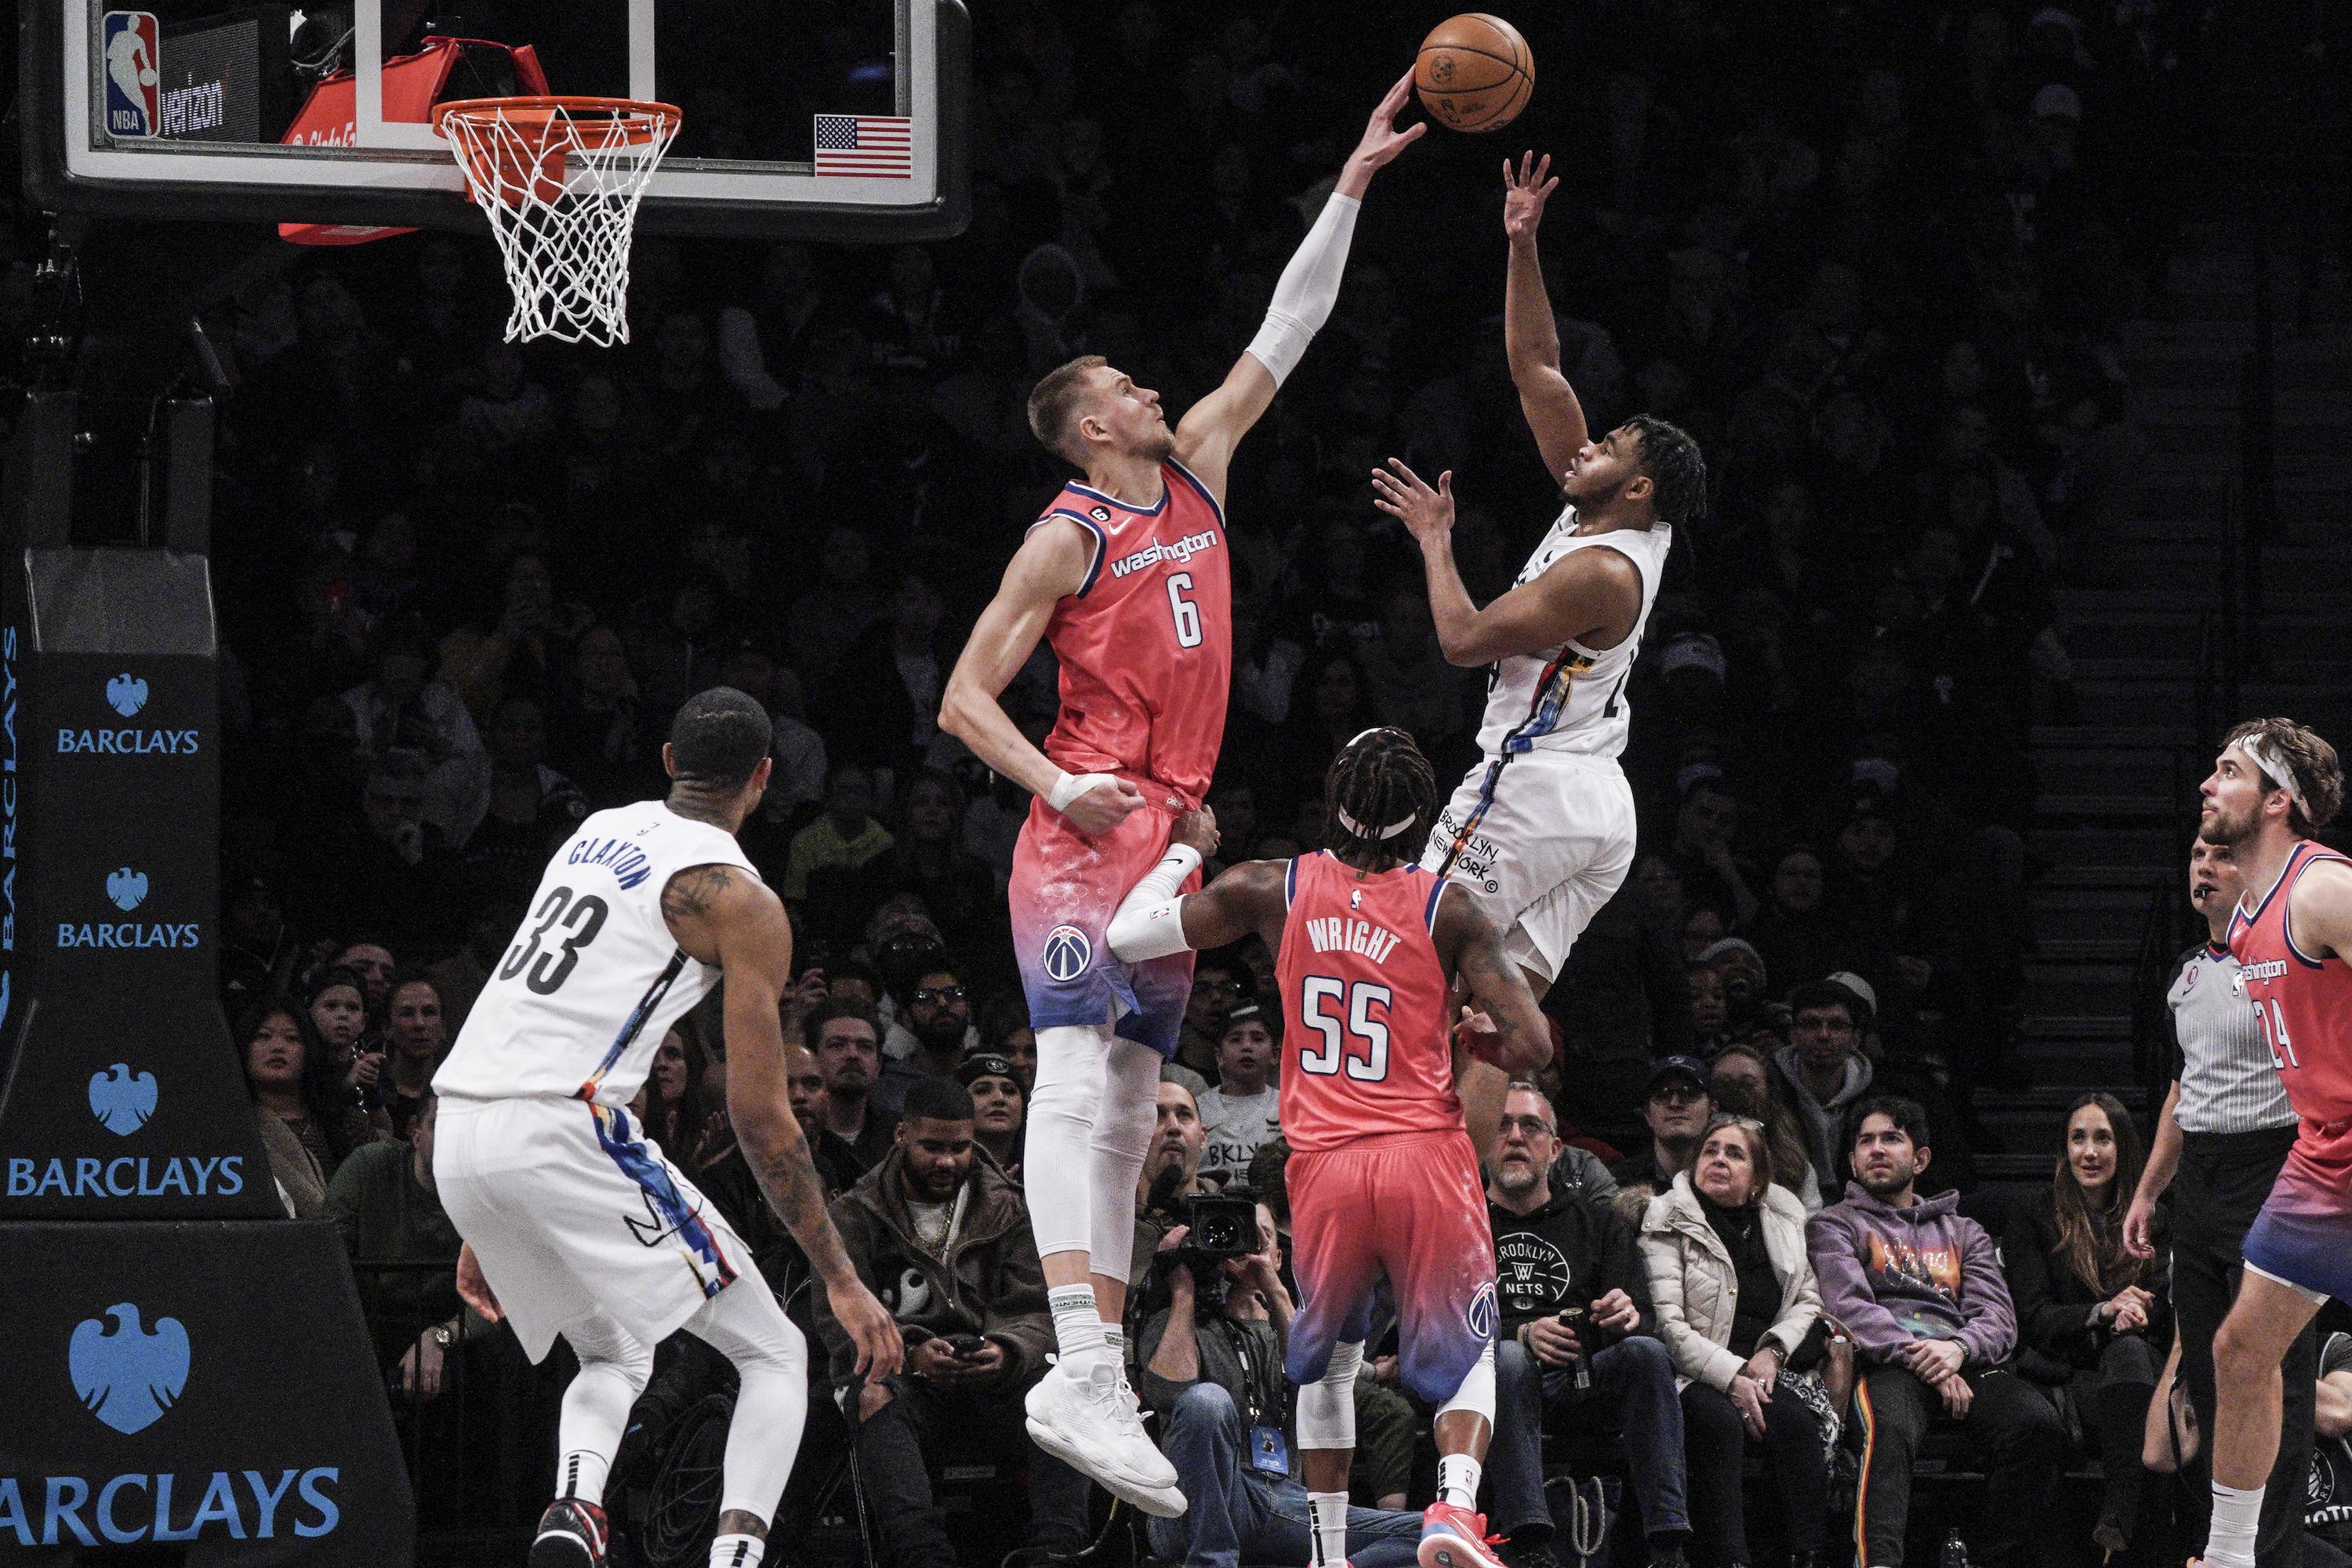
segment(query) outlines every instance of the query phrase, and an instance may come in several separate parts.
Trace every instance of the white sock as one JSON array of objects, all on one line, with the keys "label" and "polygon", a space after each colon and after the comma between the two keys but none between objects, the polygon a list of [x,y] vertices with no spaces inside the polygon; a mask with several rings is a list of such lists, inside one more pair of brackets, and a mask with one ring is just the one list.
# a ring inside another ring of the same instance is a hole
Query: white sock
[{"label": "white sock", "polygon": [[1467,1510],[1475,1509],[1482,1471],[1481,1462],[1466,1455],[1451,1454],[1440,1456],[1440,1499],[1443,1502]]},{"label": "white sock", "polygon": [[1346,1541],[1348,1523],[1349,1494],[1345,1492],[1312,1492],[1307,1493],[1312,1537],[1312,1568],[1342,1568],[1346,1562]]},{"label": "white sock", "polygon": [[559,1466],[559,1496],[601,1507],[604,1489],[608,1475],[610,1460],[607,1456],[588,1450],[575,1450],[563,1455]]},{"label": "white sock", "polygon": [[1106,1322],[1102,1326],[1106,1352],[1125,1377],[1127,1348],[1123,1327]]},{"label": "white sock", "polygon": [[1108,1349],[1107,1327],[1100,1318],[1093,1290],[1087,1284],[1050,1288],[1048,1297],[1061,1362],[1066,1370],[1081,1373],[1094,1361],[1104,1356]]},{"label": "white sock", "polygon": [[750,1534],[720,1534],[714,1540],[709,1558],[710,1568],[759,1568],[764,1551],[764,1542]]},{"label": "white sock", "polygon": [[2254,1568],[2254,1552],[2265,1486],[2242,1489],[2230,1487],[2216,1480],[2212,1485],[2211,1516],[2204,1560],[2209,1568]]}]

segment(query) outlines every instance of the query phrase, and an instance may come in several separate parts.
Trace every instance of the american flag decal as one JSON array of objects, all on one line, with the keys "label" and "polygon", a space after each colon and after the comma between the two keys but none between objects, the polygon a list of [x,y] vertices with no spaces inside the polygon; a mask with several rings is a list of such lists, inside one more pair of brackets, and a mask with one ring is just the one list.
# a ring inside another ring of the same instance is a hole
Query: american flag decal
[{"label": "american flag decal", "polygon": [[820,113],[814,116],[814,174],[820,177],[832,176],[911,179],[911,118],[906,117],[859,116]]}]

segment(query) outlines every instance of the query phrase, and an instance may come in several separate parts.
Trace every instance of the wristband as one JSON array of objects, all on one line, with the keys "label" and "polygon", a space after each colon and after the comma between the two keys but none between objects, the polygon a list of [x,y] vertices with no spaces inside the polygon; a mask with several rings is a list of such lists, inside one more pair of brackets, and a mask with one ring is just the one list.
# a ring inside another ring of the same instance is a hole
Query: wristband
[{"label": "wristband", "polygon": [[1064,772],[1059,773],[1056,781],[1047,797],[1047,803],[1054,810],[1066,813],[1070,805],[1081,795],[1099,784],[1116,782],[1113,775],[1099,773],[1073,774]]}]

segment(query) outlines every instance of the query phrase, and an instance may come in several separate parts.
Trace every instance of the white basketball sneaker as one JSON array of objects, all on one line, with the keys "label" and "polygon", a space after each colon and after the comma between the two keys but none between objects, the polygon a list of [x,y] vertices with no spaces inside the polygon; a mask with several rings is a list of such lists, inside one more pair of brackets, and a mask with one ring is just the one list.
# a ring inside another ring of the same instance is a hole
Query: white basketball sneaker
[{"label": "white basketball sneaker", "polygon": [[1026,1428],[1039,1447],[1148,1514],[1169,1519],[1181,1515],[1188,1506],[1177,1485],[1176,1470],[1146,1435],[1118,1366],[1108,1359],[1096,1359],[1081,1373],[1062,1363],[1045,1374],[1025,1395]]}]

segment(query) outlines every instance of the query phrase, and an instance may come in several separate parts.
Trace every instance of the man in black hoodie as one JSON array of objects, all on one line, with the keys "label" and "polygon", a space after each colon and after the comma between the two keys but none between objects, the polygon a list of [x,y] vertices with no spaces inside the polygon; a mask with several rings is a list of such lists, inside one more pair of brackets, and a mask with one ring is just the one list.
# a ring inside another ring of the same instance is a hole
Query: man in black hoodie
[{"label": "man in black hoodie", "polygon": [[1682,1568],[1691,1533],[1685,1501],[1685,1435],[1671,1357],[1660,1339],[1634,1234],[1606,1204],[1552,1192],[1548,1174],[1559,1148],[1554,1108],[1534,1085],[1515,1082],[1507,1096],[1487,1200],[1498,1262],[1497,1405],[1486,1473],[1493,1489],[1489,1510],[1495,1528],[1509,1538],[1507,1558],[1517,1568],[1550,1568],[1552,1521],[1543,1495],[1540,1442],[1546,1418],[1595,1406],[1615,1420],[1622,1434],[1627,1485],[1638,1505],[1653,1568]]},{"label": "man in black hoodie", "polygon": [[892,1151],[832,1206],[832,1217],[860,1278],[897,1319],[907,1346],[903,1372],[879,1383],[855,1383],[856,1350],[822,1301],[816,1322],[836,1387],[856,1389],[859,1404],[854,1440],[864,1480],[874,1499],[887,1568],[954,1568],[956,1558],[930,1486],[924,1448],[946,1437],[987,1444],[989,1453],[1025,1455],[1031,1476],[1031,1546],[1054,1555],[1072,1554],[1085,1544],[1086,1479],[1035,1448],[1024,1434],[1023,1395],[1045,1371],[1053,1339],[1043,1274],[1022,1194],[992,1162],[974,1159],[974,1111],[968,1090],[950,1079],[923,1079],[910,1085]]}]

